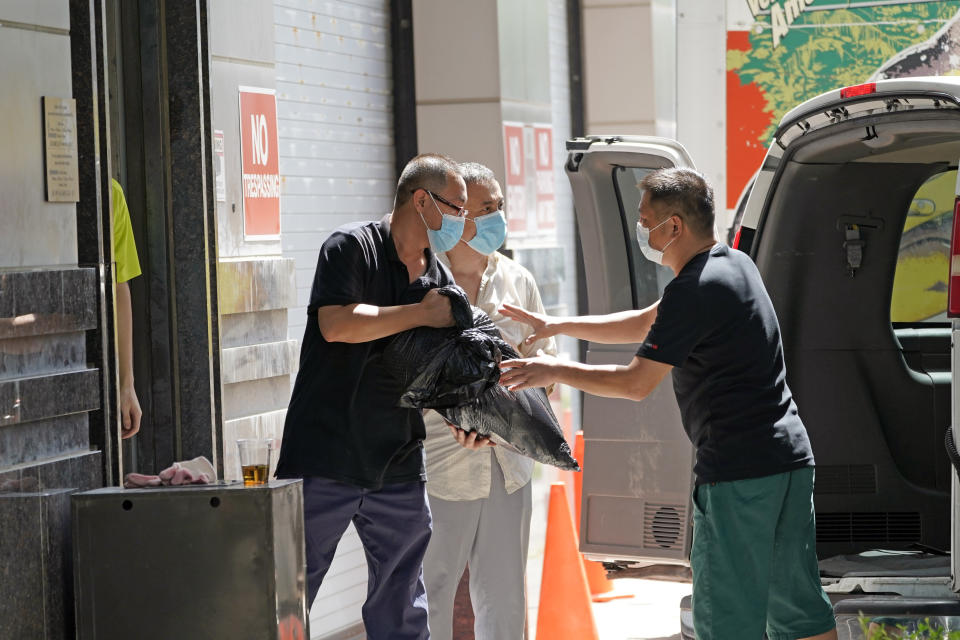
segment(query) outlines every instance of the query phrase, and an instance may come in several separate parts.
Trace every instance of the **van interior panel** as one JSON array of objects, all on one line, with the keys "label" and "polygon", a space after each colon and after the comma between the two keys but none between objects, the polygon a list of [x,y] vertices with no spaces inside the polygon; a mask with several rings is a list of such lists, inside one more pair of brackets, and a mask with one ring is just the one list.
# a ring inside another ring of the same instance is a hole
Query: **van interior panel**
[{"label": "van interior panel", "polygon": [[[950,418],[949,340],[947,328],[894,327],[891,322],[891,297],[902,231],[914,195],[926,179],[955,165],[960,154],[960,119],[930,121],[912,113],[910,119],[876,118],[876,135],[885,143],[864,139],[864,123],[840,125],[816,132],[789,148],[761,223],[762,238],[753,255],[763,275],[780,320],[790,385],[811,438],[818,468],[815,500],[818,529],[818,554],[821,558],[876,549],[909,549],[918,543],[942,550],[950,547],[950,473],[943,442]],[[847,244],[850,230],[862,245],[862,261],[853,269]]]},{"label": "van interior panel", "polygon": [[916,163],[946,162],[954,166],[960,156],[960,115],[951,111],[947,118],[944,112],[917,112],[900,114],[895,118],[888,115],[866,116],[847,123],[839,124],[812,132],[794,143],[797,148],[791,154],[791,161],[805,163],[828,163],[837,164],[849,162]]}]

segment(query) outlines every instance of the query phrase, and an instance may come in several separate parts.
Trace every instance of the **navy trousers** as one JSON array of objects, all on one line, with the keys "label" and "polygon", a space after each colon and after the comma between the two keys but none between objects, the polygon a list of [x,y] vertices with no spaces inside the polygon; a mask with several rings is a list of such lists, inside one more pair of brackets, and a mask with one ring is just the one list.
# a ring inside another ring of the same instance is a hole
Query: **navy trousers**
[{"label": "navy trousers", "polygon": [[425,492],[425,483],[420,481],[387,485],[379,490],[370,490],[320,477],[306,477],[303,483],[308,602],[312,603],[329,568],[337,546],[349,522],[353,522],[363,546],[368,566],[368,594],[361,611],[368,640],[394,639],[427,640],[429,636],[427,598],[423,580],[422,562],[432,530],[431,515]]}]

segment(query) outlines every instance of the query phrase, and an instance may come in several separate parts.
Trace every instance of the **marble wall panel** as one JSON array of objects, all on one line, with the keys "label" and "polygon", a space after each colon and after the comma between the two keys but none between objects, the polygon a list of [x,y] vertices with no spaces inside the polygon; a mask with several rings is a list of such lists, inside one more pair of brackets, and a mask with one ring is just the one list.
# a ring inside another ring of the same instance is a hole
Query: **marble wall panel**
[{"label": "marble wall panel", "polygon": [[297,340],[280,341],[223,349],[221,353],[222,373],[222,380],[224,385],[253,380],[288,375],[294,370],[297,347]]},{"label": "marble wall panel", "polygon": [[287,324],[288,318],[286,308],[266,311],[238,313],[220,316],[221,337],[221,347],[225,349],[234,347],[282,340],[286,339],[288,330]]},{"label": "marble wall panel", "polygon": [[19,422],[20,399],[16,383],[0,384],[0,427],[11,424],[15,424]]},{"label": "marble wall panel", "polygon": [[0,519],[4,524],[0,529],[0,592],[3,596],[0,600],[0,638],[44,638],[43,616],[37,614],[42,611],[43,593],[43,574],[41,570],[38,549],[29,545],[27,541],[41,531],[42,522],[40,494],[0,494]]},{"label": "marble wall panel", "polygon": [[12,469],[8,469],[4,471],[0,471],[0,493],[5,493],[19,490],[21,486],[21,470],[16,468]]},{"label": "marble wall panel", "polygon": [[0,340],[0,380],[80,370],[85,369],[87,365],[86,350],[86,337],[83,331],[65,334],[57,334]]},{"label": "marble wall panel", "polygon": [[94,328],[96,324],[96,272],[91,268],[46,269],[30,270],[3,270],[0,264],[0,339],[72,332]]},{"label": "marble wall panel", "polygon": [[67,488],[48,491],[18,493],[0,493],[0,544],[0,616],[0,638],[33,638],[52,640],[73,637],[73,615],[71,548],[69,496],[76,488]]},{"label": "marble wall panel", "polygon": [[296,292],[294,274],[294,262],[291,258],[265,257],[256,259],[220,261],[218,265],[218,290],[219,310],[222,315],[276,309],[286,309],[296,305]]},{"label": "marble wall panel", "polygon": [[85,328],[91,328],[96,326],[97,318],[96,289],[98,285],[97,272],[91,268],[80,268],[62,271],[63,285],[63,310],[81,326]]},{"label": "marble wall panel", "polygon": [[89,421],[87,413],[79,413],[50,420],[20,424],[8,425],[0,428],[0,468],[43,461],[73,452],[87,452],[89,448]]},{"label": "marble wall panel", "polygon": [[284,375],[276,377],[224,385],[223,392],[224,419],[229,420],[286,408],[289,402],[291,385],[290,376]]},{"label": "marble wall panel", "polygon": [[94,410],[99,407],[99,372],[95,368],[81,371],[0,381],[0,408],[5,412],[0,415],[0,425],[32,422],[69,414]]},{"label": "marble wall panel", "polygon": [[26,314],[49,315],[62,313],[63,305],[63,284],[61,272],[57,270],[37,270],[39,271],[21,272],[21,277],[16,278],[14,282],[14,297],[17,302],[16,312],[18,316]]},{"label": "marble wall panel", "polygon": [[65,488],[76,488],[82,491],[98,488],[104,485],[102,469],[100,459],[101,451],[86,451],[67,455],[24,470],[22,477],[29,485],[30,474],[35,472],[38,490],[51,490]]},{"label": "marble wall panel", "polygon": [[70,495],[78,489],[67,488],[45,492],[41,498],[41,526],[39,550],[42,563],[43,599],[46,634],[45,638],[50,640],[73,639],[75,624],[73,589],[71,513]]},{"label": "marble wall panel", "polygon": [[0,469],[0,491],[5,493],[16,492],[22,493],[69,488],[77,488],[87,490],[103,486],[103,472],[100,461],[102,453],[98,451],[82,451],[70,453],[45,461],[20,465],[10,468]]},{"label": "marble wall panel", "polygon": [[15,316],[14,280],[17,274],[11,272],[4,272],[0,271],[0,328],[12,320]]}]

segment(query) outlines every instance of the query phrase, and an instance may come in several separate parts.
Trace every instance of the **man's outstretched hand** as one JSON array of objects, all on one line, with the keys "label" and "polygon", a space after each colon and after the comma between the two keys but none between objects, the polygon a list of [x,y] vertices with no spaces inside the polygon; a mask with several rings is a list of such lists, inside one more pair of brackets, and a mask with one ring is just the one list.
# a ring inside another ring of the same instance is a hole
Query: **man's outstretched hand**
[{"label": "man's outstretched hand", "polygon": [[501,371],[500,384],[513,391],[529,388],[541,387],[545,388],[558,381],[560,360],[554,357],[546,355],[541,350],[536,357],[521,359],[504,360],[500,364]]},{"label": "man's outstretched hand", "polygon": [[559,333],[559,329],[556,325],[555,319],[545,314],[528,311],[517,306],[505,303],[499,310],[502,315],[521,323],[526,324],[532,328],[534,332],[523,341],[529,345],[541,340],[555,336]]}]

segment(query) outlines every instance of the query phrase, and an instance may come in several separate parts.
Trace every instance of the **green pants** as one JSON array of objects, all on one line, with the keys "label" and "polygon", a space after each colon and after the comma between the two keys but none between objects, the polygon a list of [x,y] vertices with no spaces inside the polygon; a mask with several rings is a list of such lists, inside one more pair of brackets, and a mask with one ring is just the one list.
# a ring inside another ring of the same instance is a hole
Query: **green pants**
[{"label": "green pants", "polygon": [[815,549],[815,522],[813,502],[814,468],[806,467],[794,471],[759,478],[699,485],[694,490],[694,535],[691,556],[693,576],[693,619],[697,640],[760,640],[765,630],[771,640],[794,640],[827,632],[835,626],[832,607],[821,586]]}]

